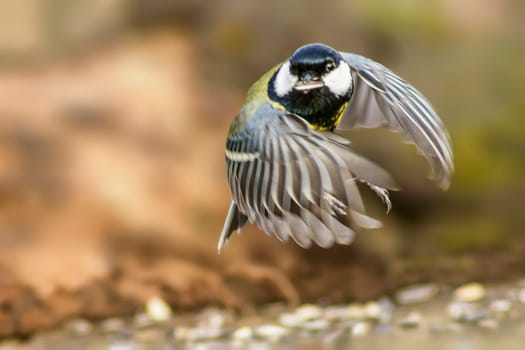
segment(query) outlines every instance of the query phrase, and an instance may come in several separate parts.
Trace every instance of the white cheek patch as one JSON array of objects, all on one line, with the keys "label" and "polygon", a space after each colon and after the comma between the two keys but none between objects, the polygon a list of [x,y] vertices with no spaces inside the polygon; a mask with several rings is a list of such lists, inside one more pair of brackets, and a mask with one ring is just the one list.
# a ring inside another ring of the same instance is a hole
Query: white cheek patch
[{"label": "white cheek patch", "polygon": [[276,93],[279,97],[283,97],[292,91],[294,86],[298,82],[298,78],[294,76],[290,73],[290,62],[285,62],[279,70],[275,78],[274,83],[274,88]]},{"label": "white cheek patch", "polygon": [[323,76],[324,83],[329,88],[331,92],[338,96],[342,96],[346,94],[352,86],[352,78],[350,69],[349,65],[345,62],[341,61],[338,67],[332,71]]}]

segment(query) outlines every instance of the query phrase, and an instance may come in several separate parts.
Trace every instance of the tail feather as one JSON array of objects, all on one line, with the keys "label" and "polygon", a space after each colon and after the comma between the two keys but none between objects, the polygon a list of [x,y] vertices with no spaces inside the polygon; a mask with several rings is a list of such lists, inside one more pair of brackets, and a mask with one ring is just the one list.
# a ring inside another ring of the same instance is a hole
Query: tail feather
[{"label": "tail feather", "polygon": [[222,249],[229,239],[231,235],[235,230],[239,231],[246,222],[248,218],[243,214],[239,210],[237,206],[233,200],[230,205],[224,225],[223,229],[220,236],[218,243],[218,252],[220,253]]}]

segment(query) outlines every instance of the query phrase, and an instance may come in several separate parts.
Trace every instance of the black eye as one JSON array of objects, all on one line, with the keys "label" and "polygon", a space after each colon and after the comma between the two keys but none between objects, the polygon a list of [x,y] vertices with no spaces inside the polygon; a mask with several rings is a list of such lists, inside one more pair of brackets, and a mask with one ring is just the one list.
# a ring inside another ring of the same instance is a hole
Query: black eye
[{"label": "black eye", "polygon": [[335,70],[335,63],[333,62],[328,62],[327,64],[326,62],[325,68],[326,72],[329,72],[333,70],[334,68]]}]

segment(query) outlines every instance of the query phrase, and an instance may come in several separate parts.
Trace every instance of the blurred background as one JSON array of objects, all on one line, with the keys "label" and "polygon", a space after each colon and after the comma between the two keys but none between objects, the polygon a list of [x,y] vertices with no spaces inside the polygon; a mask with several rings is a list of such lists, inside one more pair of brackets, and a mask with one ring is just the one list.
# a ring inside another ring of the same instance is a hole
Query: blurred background
[{"label": "blurred background", "polygon": [[[140,0],[20,0],[0,3],[0,335],[30,333],[73,317],[97,318],[131,314],[151,296],[160,296],[177,309],[193,309],[211,305],[243,307],[279,300],[295,303],[306,301],[337,302],[374,298],[406,284],[427,281],[453,284],[472,279],[491,281],[522,277],[525,266],[524,206],[525,190],[525,23],[525,3],[520,0],[440,0],[352,1],[320,2],[311,0],[268,1]],[[393,209],[387,216],[381,201],[371,195],[366,202],[371,213],[386,224],[380,230],[360,232],[353,246],[303,250],[291,242],[284,244],[251,227],[235,237],[218,256],[216,245],[230,199],[225,177],[224,144],[228,126],[240,107],[246,90],[260,75],[307,42],[321,42],[378,60],[411,82],[429,98],[449,129],[455,153],[456,171],[450,191],[442,192],[427,179],[428,167],[413,146],[399,144],[401,138],[381,130],[356,132],[355,144],[361,153],[390,169],[404,191],[392,194]]]}]

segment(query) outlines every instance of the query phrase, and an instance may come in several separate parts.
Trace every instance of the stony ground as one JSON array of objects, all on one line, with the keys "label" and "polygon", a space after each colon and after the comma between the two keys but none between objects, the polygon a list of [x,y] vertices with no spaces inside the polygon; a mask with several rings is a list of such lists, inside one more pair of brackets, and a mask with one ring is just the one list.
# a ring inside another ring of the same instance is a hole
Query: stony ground
[{"label": "stony ground", "polygon": [[153,298],[148,301],[143,311],[130,319],[111,318],[96,324],[79,319],[67,323],[53,331],[36,335],[27,341],[15,340],[6,340],[0,344],[0,350],[75,349],[97,350],[102,349],[120,350],[217,349],[348,349],[408,349],[417,348],[462,350],[507,349],[522,349],[525,338],[525,280],[503,285],[486,286],[474,282],[453,288],[427,284],[414,285],[399,290],[391,296],[367,302],[335,305],[305,304],[295,308],[290,308],[283,304],[273,304],[257,310],[246,310],[237,313],[220,309],[206,309],[193,314],[180,314],[173,312],[162,299]]}]

